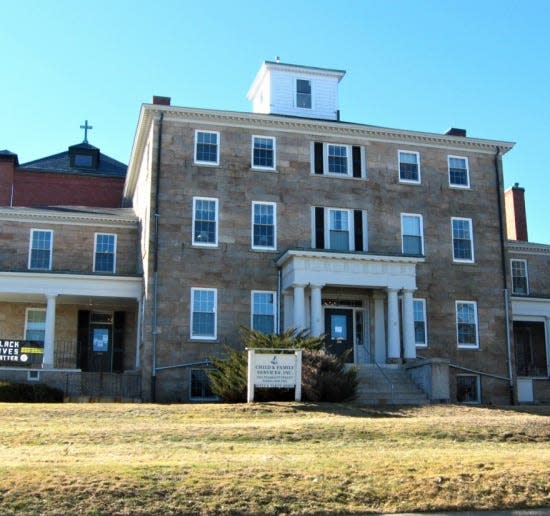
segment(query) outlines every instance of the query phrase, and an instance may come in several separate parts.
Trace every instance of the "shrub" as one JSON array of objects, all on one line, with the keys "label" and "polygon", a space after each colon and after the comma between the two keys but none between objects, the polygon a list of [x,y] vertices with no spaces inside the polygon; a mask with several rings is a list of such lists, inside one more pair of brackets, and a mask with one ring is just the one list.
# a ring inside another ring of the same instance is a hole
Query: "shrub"
[{"label": "shrub", "polygon": [[[356,371],[352,368],[347,370],[342,360],[322,349],[324,342],[323,337],[311,337],[304,331],[288,330],[281,334],[266,334],[246,328],[241,328],[243,348],[283,349],[303,349],[302,360],[302,400],[307,401],[327,401],[332,402],[347,401],[356,398],[357,380]],[[244,402],[247,398],[247,352],[243,349],[226,348],[226,358],[211,358],[214,368],[208,372],[213,393],[228,402]],[[255,399],[259,401],[290,400],[294,398],[292,389],[255,389]]]},{"label": "shrub", "polygon": [[63,391],[40,383],[35,384],[2,382],[0,384],[0,402],[28,402],[51,403],[63,402]]}]

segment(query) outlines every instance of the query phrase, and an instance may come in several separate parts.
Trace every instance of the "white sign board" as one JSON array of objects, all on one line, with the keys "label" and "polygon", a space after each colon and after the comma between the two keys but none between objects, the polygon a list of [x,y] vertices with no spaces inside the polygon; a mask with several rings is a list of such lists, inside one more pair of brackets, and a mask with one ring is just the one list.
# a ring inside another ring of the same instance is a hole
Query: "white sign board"
[{"label": "white sign board", "polygon": [[254,388],[295,388],[296,393],[295,398],[298,402],[301,398],[301,364],[302,350],[276,350],[279,351],[287,351],[287,353],[265,353],[266,350],[259,354],[258,350],[250,349],[248,352],[248,402],[253,401],[254,397]]}]

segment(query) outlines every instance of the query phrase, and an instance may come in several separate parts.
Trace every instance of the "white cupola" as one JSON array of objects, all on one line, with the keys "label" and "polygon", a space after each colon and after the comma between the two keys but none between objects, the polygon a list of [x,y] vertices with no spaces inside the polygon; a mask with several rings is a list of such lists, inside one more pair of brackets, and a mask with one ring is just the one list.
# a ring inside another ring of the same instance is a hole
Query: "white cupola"
[{"label": "white cupola", "polygon": [[272,114],[331,120],[339,120],[338,85],[346,71],[281,63],[277,61],[265,61],[260,68],[248,92],[247,97],[252,103],[252,113]]}]

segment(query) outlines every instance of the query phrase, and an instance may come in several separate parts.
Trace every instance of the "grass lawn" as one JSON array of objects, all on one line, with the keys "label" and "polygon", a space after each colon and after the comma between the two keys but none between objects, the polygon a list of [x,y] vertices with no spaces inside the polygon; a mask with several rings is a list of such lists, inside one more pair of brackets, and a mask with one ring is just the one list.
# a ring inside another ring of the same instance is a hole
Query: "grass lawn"
[{"label": "grass lawn", "polygon": [[246,405],[211,404],[203,405],[97,404],[0,404],[0,514],[169,514],[194,513],[346,513],[508,509],[550,507],[550,407],[495,408],[444,406],[413,408],[371,409],[337,404],[269,403]]}]

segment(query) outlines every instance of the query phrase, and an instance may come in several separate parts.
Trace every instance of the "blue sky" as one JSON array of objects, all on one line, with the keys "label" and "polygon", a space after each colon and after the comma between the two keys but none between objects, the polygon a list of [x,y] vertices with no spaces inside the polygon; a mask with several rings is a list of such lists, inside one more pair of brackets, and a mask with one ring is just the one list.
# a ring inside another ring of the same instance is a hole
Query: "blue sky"
[{"label": "blue sky", "polygon": [[543,157],[550,141],[550,1],[439,1],[310,0],[253,1],[99,0],[0,0],[2,27],[0,31],[0,148],[17,152],[21,163],[60,152],[84,137],[79,127],[87,118],[93,127],[88,140],[108,155],[128,163],[140,105],[158,94],[172,97],[172,105],[250,111],[245,95],[262,61],[280,56],[283,62],[341,69],[348,71],[340,86],[340,106],[343,120],[389,127],[441,133],[451,126],[467,129],[469,136],[517,142],[515,148],[504,157],[505,186],[518,182],[526,189],[529,236],[532,241],[550,244],[550,234],[545,213],[550,187],[550,175]]}]

